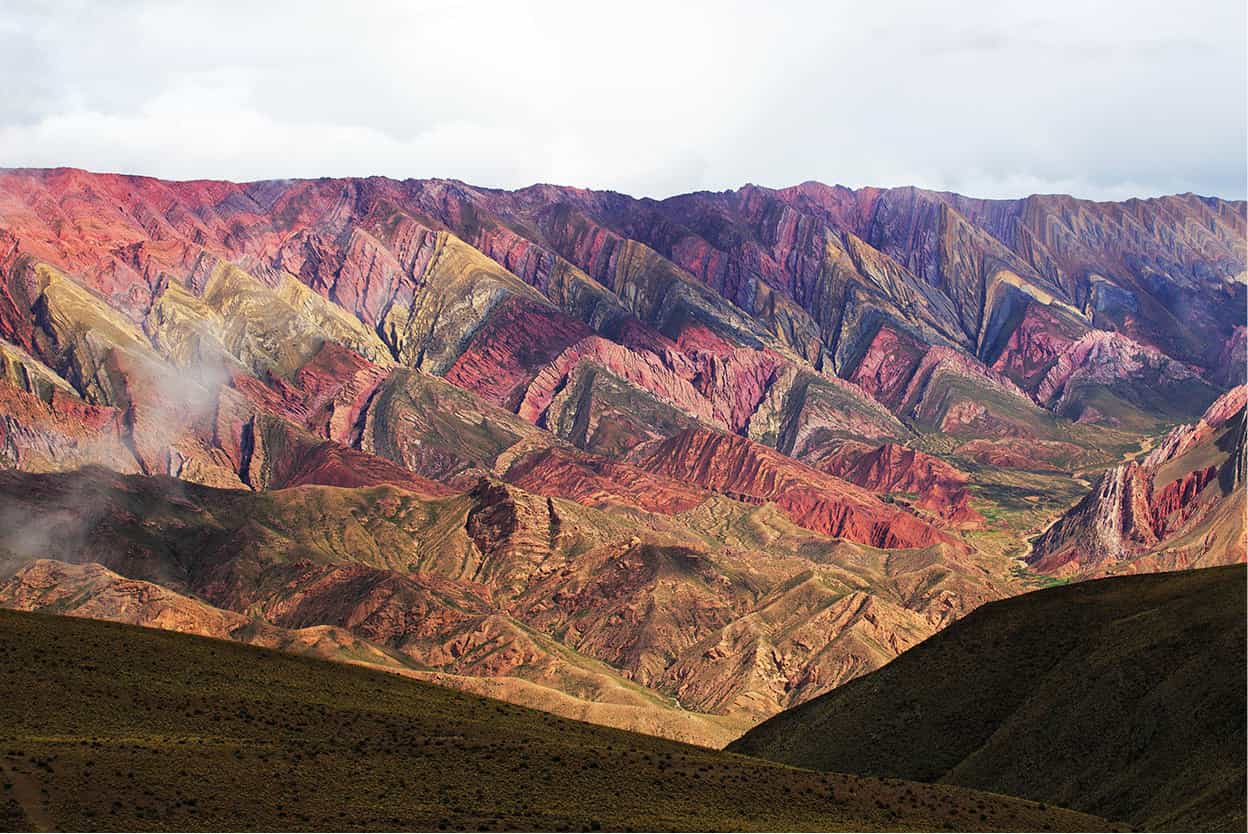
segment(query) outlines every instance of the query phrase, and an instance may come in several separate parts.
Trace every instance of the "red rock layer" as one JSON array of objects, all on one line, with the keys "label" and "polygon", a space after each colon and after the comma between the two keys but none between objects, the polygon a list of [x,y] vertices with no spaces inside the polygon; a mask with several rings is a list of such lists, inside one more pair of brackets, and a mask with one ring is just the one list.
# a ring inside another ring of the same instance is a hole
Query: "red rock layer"
[{"label": "red rock layer", "polygon": [[889,443],[873,449],[856,444],[846,444],[833,456],[820,462],[819,469],[875,492],[900,492],[917,494],[916,506],[934,512],[949,522],[963,526],[980,526],[985,519],[970,507],[966,485],[969,479],[966,474],[937,458],[901,445]]},{"label": "red rock layer", "polygon": [[1155,491],[1151,498],[1152,527],[1159,540],[1169,533],[1182,527],[1194,513],[1197,499],[1202,490],[1218,476],[1218,466],[1211,466],[1185,474]]},{"label": "red rock layer", "polygon": [[630,504],[653,512],[675,514],[695,507],[707,497],[705,492],[675,480],[663,477],[633,466],[553,447],[530,455],[514,463],[504,476],[508,482],[528,491],[541,495],[567,498],[592,506],[607,503]]},{"label": "red rock layer", "polygon": [[1033,390],[1057,360],[1077,338],[1079,334],[1071,331],[1070,326],[1052,312],[1047,306],[1031,303],[1027,308],[1019,324],[1010,335],[1001,353],[992,364],[992,368],[1017,381],[1028,390]]},{"label": "red rock layer", "polygon": [[598,366],[703,422],[736,431],[745,427],[778,372],[787,363],[771,351],[729,347],[715,352],[700,350],[679,351],[685,344],[655,352],[647,347],[637,351],[598,336],[590,336],[570,346],[537,372],[517,410],[520,416],[540,425],[548,408],[575,368],[585,361]]},{"label": "red rock layer", "polygon": [[546,308],[527,300],[517,298],[507,302],[493,314],[474,336],[467,349],[459,356],[445,375],[448,381],[476,393],[492,404],[514,411],[520,406],[526,389],[539,367],[550,362],[569,346],[590,335],[589,329],[550,308]]},{"label": "red rock layer", "polygon": [[894,548],[921,547],[950,540],[945,534],[914,516],[891,507],[857,487],[796,462],[775,451],[744,438],[703,429],[690,429],[665,442],[637,464],[645,469],[741,500],[776,503],[795,523],[813,531],[877,547]]},{"label": "red rock layer", "polygon": [[48,403],[0,378],[0,465],[34,471],[48,471],[73,468],[89,464],[103,465],[125,472],[139,472],[138,463],[124,441],[125,431],[124,415],[115,408],[92,406],[70,395],[56,391]]},{"label": "red rock layer", "polygon": [[320,485],[352,488],[390,485],[428,497],[455,495],[457,491],[446,485],[422,477],[390,461],[331,442],[325,442],[297,452],[292,451],[282,463],[281,477],[269,483],[269,488],[282,488],[306,485]]},{"label": "red rock layer", "polygon": [[653,353],[639,353],[597,336],[591,336],[569,347],[537,373],[518,409],[519,416],[539,424],[551,402],[567,381],[568,376],[577,365],[584,361],[590,362],[635,385],[654,394],[664,401],[705,422],[726,426],[729,416],[703,395],[689,380],[667,365]]},{"label": "red rock layer", "polygon": [[1248,386],[1240,385],[1226,392],[1207,408],[1201,419],[1202,422],[1212,427],[1218,428],[1224,425],[1239,414],[1248,404]]},{"label": "red rock layer", "polygon": [[334,342],[325,341],[318,352],[296,371],[290,380],[270,375],[263,380],[248,374],[234,374],[229,383],[258,408],[288,420],[317,435],[340,443],[353,444],[358,440],[358,425],[373,395],[389,373],[389,369],[374,364],[358,354]]},{"label": "red rock layer", "polygon": [[896,411],[905,400],[906,390],[926,352],[926,347],[915,340],[890,328],[884,327],[877,332],[849,379],[881,403]]},{"label": "red rock layer", "polygon": [[[876,334],[850,379],[896,414],[925,428],[950,434],[968,434],[992,437],[1015,433],[1021,428],[1028,431],[1032,426],[1021,427],[969,392],[985,391],[1016,402],[1022,411],[1037,411],[1028,396],[1007,376],[984,365],[972,356],[944,346],[927,346],[905,334],[883,326]],[[947,382],[961,380],[966,391],[950,397]]]},{"label": "red rock layer", "polygon": [[1216,432],[1240,414],[1248,403],[1248,386],[1241,385],[1229,390],[1210,405],[1197,423],[1174,427],[1159,441],[1144,459],[1144,465],[1155,470],[1165,463],[1178,457],[1194,447],[1210,442]]}]

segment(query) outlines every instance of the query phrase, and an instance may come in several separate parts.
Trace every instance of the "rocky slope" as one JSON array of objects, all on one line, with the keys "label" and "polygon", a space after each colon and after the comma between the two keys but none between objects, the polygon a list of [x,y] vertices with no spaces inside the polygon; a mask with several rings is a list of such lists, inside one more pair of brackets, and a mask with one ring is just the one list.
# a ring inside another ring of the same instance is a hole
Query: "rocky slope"
[{"label": "rocky slope", "polygon": [[1132,460],[1106,470],[1084,499],[1050,527],[1034,544],[1027,561],[1038,570],[1059,575],[1087,575],[1177,569],[1245,561],[1245,541],[1242,482],[1247,459],[1244,443],[1248,389],[1241,385],[1220,397],[1196,423],[1176,427],[1161,438],[1157,446],[1139,460]]},{"label": "rocky slope", "polygon": [[[127,476],[91,468],[57,475],[0,473],[0,574],[15,575],[0,591],[0,604],[32,609],[73,610],[148,625],[183,623],[186,630],[251,640],[254,634],[333,627],[401,666],[433,672],[442,682],[609,723],[706,743],[726,740],[731,729],[877,666],[913,642],[1010,587],[1004,567],[970,553],[946,559],[940,550],[879,551],[815,534],[792,523],[780,510],[711,496],[675,517],[610,503],[601,511],[483,479],[469,493],[430,498],[387,485],[365,488],[306,486],[261,492],[217,490],[166,478]],[[751,640],[708,654],[705,644],[774,617],[805,625],[820,641],[780,633],[787,645],[760,679],[746,662],[762,649]],[[46,564],[100,564],[111,581],[91,583],[68,568],[50,574]],[[45,566],[34,576],[61,576],[64,587],[31,591],[31,563]],[[870,621],[871,640],[853,638]],[[816,597],[796,590],[801,585],[820,589]],[[725,657],[741,671],[725,674]],[[502,684],[483,690],[484,677]]]}]

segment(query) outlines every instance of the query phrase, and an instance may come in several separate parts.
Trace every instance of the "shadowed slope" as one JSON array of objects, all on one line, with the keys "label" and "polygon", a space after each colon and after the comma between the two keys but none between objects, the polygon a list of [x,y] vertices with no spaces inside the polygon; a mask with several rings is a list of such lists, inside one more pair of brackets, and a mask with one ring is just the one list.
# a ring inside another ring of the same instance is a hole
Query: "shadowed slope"
[{"label": "shadowed slope", "polygon": [[1245,824],[1245,568],[1234,566],[1180,573],[1115,578],[1040,591],[985,606],[871,674],[773,718],[729,746],[731,750],[806,767],[958,784],[1059,803],[1151,828],[1242,830]]},{"label": "shadowed slope", "polygon": [[580,723],[371,671],[217,641],[84,620],[0,611],[0,724],[5,730],[0,822],[6,829],[38,825],[64,830],[462,830],[514,828],[522,830],[860,830],[918,828],[1101,830],[1105,821],[1035,803],[956,788],[818,774]]}]

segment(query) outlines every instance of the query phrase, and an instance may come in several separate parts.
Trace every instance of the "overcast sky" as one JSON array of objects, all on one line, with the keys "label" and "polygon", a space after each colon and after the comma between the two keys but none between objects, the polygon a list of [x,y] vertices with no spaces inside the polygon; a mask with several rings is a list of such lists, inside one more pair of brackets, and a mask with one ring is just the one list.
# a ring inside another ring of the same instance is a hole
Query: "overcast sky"
[{"label": "overcast sky", "polygon": [[993,198],[1059,191],[1102,200],[1188,191],[1244,198],[1248,139],[1244,0],[887,2],[750,3],[629,0],[554,2],[241,2],[29,4],[7,0],[0,5],[0,166],[71,166],[175,178],[248,179],[382,174],[394,177],[453,177],[484,186],[513,187],[547,181],[652,196],[754,183],[779,187],[811,179],[854,186],[915,184]]}]

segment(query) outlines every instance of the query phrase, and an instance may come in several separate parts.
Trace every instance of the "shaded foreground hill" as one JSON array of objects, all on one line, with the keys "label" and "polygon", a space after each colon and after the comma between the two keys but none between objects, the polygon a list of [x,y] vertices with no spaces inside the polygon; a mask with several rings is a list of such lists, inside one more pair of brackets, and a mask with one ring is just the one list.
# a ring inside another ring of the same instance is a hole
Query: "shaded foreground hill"
[{"label": "shaded foreground hill", "polygon": [[883,668],[763,723],[728,748],[798,766],[961,785],[1057,803],[1148,828],[1238,830],[1245,829],[1245,567],[1234,566],[1176,573],[1113,578],[1038,591],[985,606],[902,655]]},{"label": "shaded foreground hill", "polygon": [[803,830],[944,829],[1094,830],[1105,821],[1045,805],[958,788],[817,773],[582,723],[361,668],[220,641],[97,621],[0,610],[0,767],[3,771],[0,827],[76,830],[397,830],[478,829]]}]

